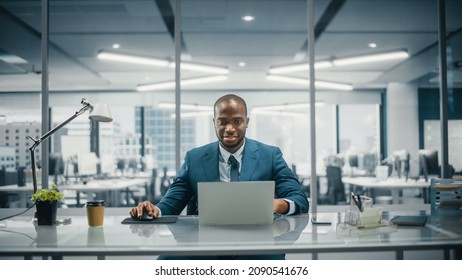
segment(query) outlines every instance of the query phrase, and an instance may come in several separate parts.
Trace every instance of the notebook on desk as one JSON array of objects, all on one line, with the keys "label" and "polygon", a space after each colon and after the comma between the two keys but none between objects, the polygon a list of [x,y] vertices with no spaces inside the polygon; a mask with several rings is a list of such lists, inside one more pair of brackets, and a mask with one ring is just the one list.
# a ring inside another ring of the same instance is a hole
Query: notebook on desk
[{"label": "notebook on desk", "polygon": [[398,216],[394,216],[391,220],[394,224],[398,225],[411,226],[423,226],[425,225],[427,220],[427,216],[413,216],[405,215],[402,215]]},{"label": "notebook on desk", "polygon": [[265,225],[272,224],[273,220],[273,206],[275,185],[274,181],[254,181],[248,182],[241,181],[237,182],[198,182],[198,198],[199,220],[199,225]]}]

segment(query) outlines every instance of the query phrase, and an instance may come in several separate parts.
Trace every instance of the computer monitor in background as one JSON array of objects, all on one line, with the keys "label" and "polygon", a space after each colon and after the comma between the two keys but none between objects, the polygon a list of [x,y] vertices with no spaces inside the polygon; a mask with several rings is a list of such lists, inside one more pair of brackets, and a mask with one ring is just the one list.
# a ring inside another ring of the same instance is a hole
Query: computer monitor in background
[{"label": "computer monitor in background", "polygon": [[428,181],[428,177],[433,175],[439,177],[440,175],[439,161],[438,156],[438,152],[435,150],[419,150],[419,163],[420,165],[419,170],[421,176],[423,175],[425,179],[425,181]]},{"label": "computer monitor in background", "polygon": [[395,155],[393,155],[393,165],[394,169],[396,172],[398,178],[401,178],[401,161],[399,156]]},{"label": "computer monitor in background", "polygon": [[349,157],[348,158],[350,167],[353,167],[351,168],[356,167],[356,169],[359,165],[358,164],[358,155],[349,155]]},{"label": "computer monitor in background", "polygon": [[407,150],[403,149],[404,150],[397,150],[392,152],[393,164],[395,172],[396,171],[398,178],[401,178],[401,174],[404,173],[406,180],[409,178],[410,168],[410,154]]},{"label": "computer monitor in background", "polygon": [[363,156],[363,169],[366,170],[366,174],[370,175],[374,174],[376,166],[377,166],[377,155],[374,153],[365,153]]},{"label": "computer monitor in background", "polygon": [[343,167],[344,163],[344,159],[341,155],[333,154],[332,154],[327,156],[325,163],[326,166],[330,166]]},{"label": "computer monitor in background", "polygon": [[57,184],[58,182],[58,176],[60,175],[64,175],[64,171],[65,167],[63,157],[61,153],[51,153],[49,156],[49,170],[48,174],[54,176],[54,183]]},{"label": "computer monitor in background", "polygon": [[110,154],[103,154],[101,155],[100,156],[100,170],[102,175],[107,175],[105,176],[111,175],[115,173],[117,167],[116,165],[116,161],[114,155]]},{"label": "computer monitor in background", "polygon": [[361,175],[363,174],[363,170],[360,170],[359,167],[360,165],[359,160],[359,156],[356,154],[351,154],[346,156],[346,160],[348,161],[349,172],[348,172],[350,176],[354,176]]},{"label": "computer monitor in background", "polygon": [[406,156],[402,159],[401,159],[403,163],[404,172],[406,180],[406,182],[409,178],[410,174],[410,153],[407,152],[405,155]]},{"label": "computer monitor in background", "polygon": [[85,176],[97,175],[97,165],[99,160],[98,159],[95,153],[79,153],[77,156],[77,160],[79,175],[80,177]]}]

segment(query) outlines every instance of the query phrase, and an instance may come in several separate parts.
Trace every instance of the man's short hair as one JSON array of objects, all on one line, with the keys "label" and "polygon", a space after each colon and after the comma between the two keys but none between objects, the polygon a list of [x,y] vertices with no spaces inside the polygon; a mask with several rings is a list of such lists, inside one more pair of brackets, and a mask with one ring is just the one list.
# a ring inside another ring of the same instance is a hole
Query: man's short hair
[{"label": "man's short hair", "polygon": [[219,104],[227,102],[227,103],[231,101],[235,101],[244,105],[244,112],[246,117],[247,115],[247,105],[244,99],[234,94],[228,94],[221,97],[215,102],[214,107],[214,116],[215,114],[215,110],[218,105]]}]

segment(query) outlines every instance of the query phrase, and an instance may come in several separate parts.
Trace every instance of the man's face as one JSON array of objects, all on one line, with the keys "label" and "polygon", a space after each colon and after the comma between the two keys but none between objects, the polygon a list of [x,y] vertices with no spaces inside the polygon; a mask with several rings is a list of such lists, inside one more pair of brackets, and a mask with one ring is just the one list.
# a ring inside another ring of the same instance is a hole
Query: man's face
[{"label": "man's face", "polygon": [[233,153],[239,149],[242,145],[245,134],[249,121],[245,113],[245,109],[243,104],[232,100],[229,101],[221,102],[215,107],[215,111],[214,124],[216,134],[223,148],[224,148],[231,153]]}]

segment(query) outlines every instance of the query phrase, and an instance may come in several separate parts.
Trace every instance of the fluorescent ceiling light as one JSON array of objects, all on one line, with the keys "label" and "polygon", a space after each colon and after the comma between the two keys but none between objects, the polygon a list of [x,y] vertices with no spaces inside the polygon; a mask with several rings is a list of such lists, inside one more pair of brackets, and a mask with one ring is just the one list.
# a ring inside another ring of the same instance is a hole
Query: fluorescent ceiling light
[{"label": "fluorescent ceiling light", "polygon": [[[214,76],[210,76],[195,78],[193,78],[181,80],[181,86],[185,86],[192,85],[208,83],[219,81],[227,80],[229,76],[223,75],[216,75]],[[140,85],[137,87],[137,91],[142,91],[159,90],[163,89],[174,88],[175,86],[175,81],[167,81],[169,82],[165,82],[149,84]]]},{"label": "fluorescent ceiling light", "polygon": [[381,61],[394,60],[408,58],[409,56],[408,52],[405,50],[398,50],[400,51],[395,51],[391,52],[375,54],[358,56],[345,58],[341,58],[335,59],[333,60],[333,64],[336,66],[342,66],[346,65],[359,64],[376,62]]},{"label": "fluorescent ceiling light", "polygon": [[[253,107],[252,110],[257,110],[255,111],[264,110],[284,110],[299,109],[303,109],[305,110],[310,108],[310,103],[291,103],[293,104],[285,103],[287,104],[277,105],[263,106]],[[326,102],[320,101],[316,101],[314,106],[324,106]]]},{"label": "fluorescent ceiling light", "polygon": [[[192,112],[180,113],[182,119],[183,118],[189,118],[201,116],[212,116],[213,114],[213,110],[209,110],[211,111],[206,111]],[[171,118],[175,118],[176,115],[175,114],[171,114],[170,116]]]},{"label": "fluorescent ceiling light", "polygon": [[322,81],[316,80],[315,82],[315,86],[320,88],[331,89],[342,90],[349,91],[353,90],[353,86],[351,84],[339,83],[326,81]]},{"label": "fluorescent ceiling light", "polygon": [[228,76],[224,75],[217,75],[215,76],[208,76],[204,77],[194,78],[189,79],[181,80],[181,85],[183,86],[201,84],[215,82],[219,81],[223,81],[228,79]]},{"label": "fluorescent ceiling light", "polygon": [[269,74],[266,77],[267,80],[284,82],[296,84],[305,85],[309,85],[309,80],[300,78],[293,77],[281,76]]},{"label": "fluorescent ceiling light", "polygon": [[[194,63],[188,62],[184,62],[182,61],[180,66],[182,70],[192,70],[202,72],[217,74],[228,74],[230,70],[226,67],[222,67],[209,65]],[[170,65],[171,68],[175,68],[175,62],[171,62]]]},{"label": "fluorescent ceiling light", "polygon": [[[194,104],[181,104],[180,107],[183,110],[188,110],[205,111],[209,111],[213,112],[213,107],[211,106],[200,105]],[[175,109],[176,107],[175,103],[167,103],[161,102],[157,104],[159,108],[171,109]]]},{"label": "fluorescent ceiling light", "polygon": [[[374,54],[370,55],[366,55],[344,58],[335,58],[332,60],[327,60],[315,62],[314,65],[315,69],[324,69],[329,68],[335,66],[339,66],[357,64],[369,63],[381,61],[401,59],[407,58],[410,56],[406,50],[400,50],[391,52]],[[299,63],[297,64],[292,64],[277,66],[270,67],[269,72],[271,74],[280,74],[298,72],[305,71],[309,71],[309,63]]]},{"label": "fluorescent ceiling light", "polygon": [[103,51],[99,51],[98,56],[97,54],[98,59],[123,62],[138,64],[157,66],[164,67],[168,66],[170,62],[169,60],[156,58],[148,57],[133,55]]},{"label": "fluorescent ceiling light", "polygon": [[[278,116],[307,117],[308,110],[310,109],[310,103],[294,103],[290,104],[286,103],[287,104],[277,105],[263,106],[253,107],[250,111],[254,114]],[[317,101],[315,104],[316,107],[324,106],[325,102],[321,101]],[[306,112],[300,111],[289,111],[292,110],[301,110],[306,110]]]},{"label": "fluorescent ceiling light", "polygon": [[175,87],[175,81],[170,81],[166,82],[163,82],[151,84],[147,84],[139,85],[137,87],[137,91],[142,91],[157,90],[166,89]]},{"label": "fluorescent ceiling light", "polygon": [[283,111],[265,110],[251,110],[252,114],[266,115],[275,116],[282,116],[301,117],[307,117],[308,115],[306,111],[306,113],[302,112],[287,112]]},{"label": "fluorescent ceiling light", "polygon": [[[98,59],[114,61],[130,63],[137,64],[149,65],[163,67],[168,67],[175,68],[175,62],[168,59],[163,59],[143,56],[127,54],[113,52],[101,50],[97,54]],[[210,73],[217,74],[228,74],[230,70],[226,67],[215,66],[189,62],[185,62],[181,61],[181,69],[188,70],[192,70],[200,72]]]},{"label": "fluorescent ceiling light", "polygon": [[[340,90],[349,91],[353,90],[353,86],[350,84],[332,82],[315,80],[315,87],[327,89],[333,89]],[[296,77],[281,76],[269,74],[265,77],[269,80],[284,82],[309,86],[309,81],[310,80]]]},{"label": "fluorescent ceiling light", "polygon": [[0,60],[2,60],[7,63],[12,64],[27,64],[28,62],[22,58],[18,56],[12,54],[6,53],[0,53]]},{"label": "fluorescent ceiling light", "polygon": [[[271,67],[269,71],[270,74],[277,74],[288,73],[304,71],[309,71],[309,64],[307,63],[298,63],[300,64],[295,64]],[[330,61],[318,61],[320,62],[315,62],[314,65],[315,69],[323,69],[328,68],[333,66],[332,62]]]}]

